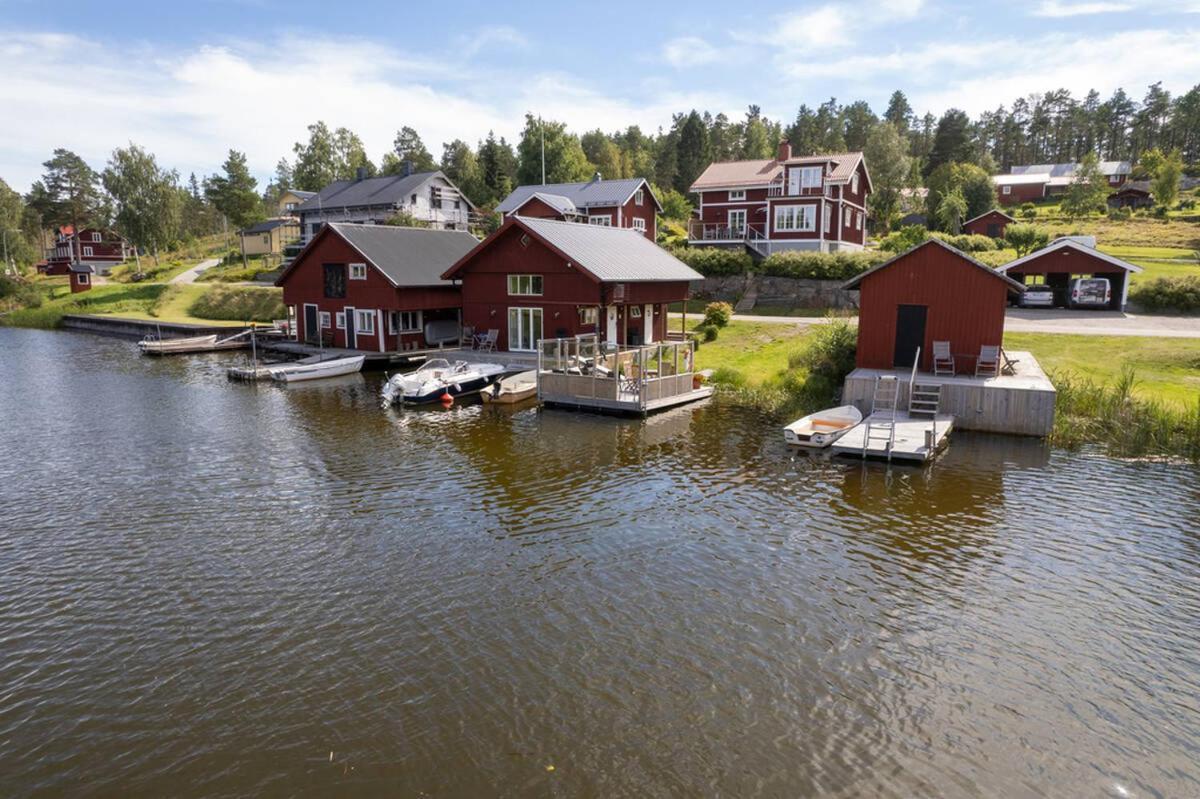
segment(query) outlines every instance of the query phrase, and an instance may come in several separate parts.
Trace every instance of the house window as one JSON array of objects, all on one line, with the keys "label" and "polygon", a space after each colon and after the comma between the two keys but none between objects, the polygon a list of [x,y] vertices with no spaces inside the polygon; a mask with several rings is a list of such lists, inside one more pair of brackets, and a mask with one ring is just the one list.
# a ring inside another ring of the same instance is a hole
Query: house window
[{"label": "house window", "polygon": [[102,236],[100,232],[91,232],[91,240],[94,242],[102,242]]},{"label": "house window", "polygon": [[367,271],[365,263],[349,263],[350,280],[365,280],[367,276]]},{"label": "house window", "polygon": [[342,264],[325,263],[323,267],[324,287],[324,298],[339,299],[346,297],[346,271]]},{"label": "house window", "polygon": [[319,312],[319,324],[321,328],[329,328],[331,325],[331,314],[328,312]]},{"label": "house window", "polygon": [[508,294],[516,296],[539,296],[543,294],[542,275],[508,275]]},{"label": "house window", "polygon": [[1009,185],[1004,185],[1001,190],[1002,195],[1010,195],[1012,191],[1012,187]]},{"label": "house window", "polygon": [[857,173],[855,173],[852,178],[851,185],[851,193],[857,194],[859,190],[859,177]]},{"label": "house window", "polygon": [[857,230],[861,230],[862,228],[863,215],[861,211],[855,211],[855,219],[856,223],[855,225]]},{"label": "house window", "polygon": [[632,229],[643,232],[646,230],[646,223],[644,219],[640,218],[632,218]]},{"label": "house window", "polygon": [[795,232],[806,232],[815,230],[815,205],[800,205],[798,206],[777,206],[775,210],[775,227],[776,231]]},{"label": "house window", "polygon": [[1109,176],[1109,182],[1115,184],[1120,182],[1120,176],[1115,174]]},{"label": "house window", "polygon": [[85,285],[89,284],[89,275],[86,273],[79,273],[77,277],[78,283],[81,285]]},{"label": "house window", "polygon": [[285,204],[285,210],[290,211],[295,210],[296,206],[296,202],[289,202]]},{"label": "house window", "polygon": [[847,207],[843,207],[843,211],[844,227],[848,228],[852,226],[853,216],[853,212]]},{"label": "house window", "polygon": [[821,186],[822,169],[819,165],[818,166],[802,167],[800,170],[800,182],[801,188],[815,188]]},{"label": "house window", "polygon": [[598,321],[598,308],[591,306],[579,308],[579,321],[580,325],[596,325]]},{"label": "house window", "polygon": [[832,233],[832,211],[830,205],[825,205],[823,211],[824,229],[826,233]]},{"label": "house window", "polygon": [[592,215],[588,217],[588,223],[592,225],[605,226],[612,226],[612,215]]},{"label": "house window", "polygon": [[388,313],[388,324],[389,328],[388,333],[394,335],[399,334],[420,332],[422,325],[422,311],[402,311]]},{"label": "house window", "polygon": [[89,246],[82,247],[83,255],[87,257],[93,256],[94,252],[93,248]]},{"label": "house window", "polygon": [[728,201],[744,201],[746,198],[746,190],[730,190],[728,193]]},{"label": "house window", "polygon": [[373,334],[375,331],[375,312],[372,310],[355,310],[356,331],[361,334]]},{"label": "house window", "polygon": [[345,329],[345,312],[336,312],[335,319],[337,329],[341,330]]},{"label": "house window", "polygon": [[639,188],[635,194],[635,205],[640,206],[644,204],[644,190]]},{"label": "house window", "polygon": [[642,314],[642,308],[639,304],[634,306],[631,306],[629,310],[631,318],[641,318]]}]

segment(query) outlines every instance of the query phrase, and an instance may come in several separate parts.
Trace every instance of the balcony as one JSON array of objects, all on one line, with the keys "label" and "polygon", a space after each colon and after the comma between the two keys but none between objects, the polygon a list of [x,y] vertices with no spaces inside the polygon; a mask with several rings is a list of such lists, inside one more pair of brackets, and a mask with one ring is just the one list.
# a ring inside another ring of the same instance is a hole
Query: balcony
[{"label": "balcony", "polygon": [[768,186],[768,197],[822,197],[826,192],[824,185],[812,186],[803,186],[792,190],[788,183],[781,179],[777,179]]},{"label": "balcony", "polygon": [[765,237],[765,225],[758,223],[753,223],[740,226],[723,223],[706,223],[699,220],[692,220],[689,224],[689,240],[716,243],[738,243],[755,241]]}]

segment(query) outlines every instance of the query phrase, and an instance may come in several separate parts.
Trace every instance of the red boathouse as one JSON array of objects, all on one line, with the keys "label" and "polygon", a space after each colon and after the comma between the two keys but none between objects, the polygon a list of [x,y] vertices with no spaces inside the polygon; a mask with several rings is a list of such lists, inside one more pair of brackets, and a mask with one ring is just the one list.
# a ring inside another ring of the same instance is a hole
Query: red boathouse
[{"label": "red boathouse", "polygon": [[963,225],[963,232],[968,234],[981,235],[993,238],[1003,238],[1008,225],[1017,221],[1007,214],[997,209],[993,209],[966,221]]},{"label": "red boathouse", "polygon": [[464,325],[472,326],[476,335],[498,330],[497,349],[512,351],[535,351],[539,340],[596,333],[607,343],[625,345],[653,343],[667,338],[667,305],[688,299],[690,282],[703,277],[635,230],[515,216],[508,217],[503,225],[442,275],[461,282]]},{"label": "red boathouse", "polygon": [[1008,295],[1024,290],[1019,283],[937,239],[931,239],[848,281],[842,288],[860,290],[858,337],[856,365],[861,368],[885,369],[911,367],[918,348],[921,354],[920,370],[932,372],[932,342],[949,341],[958,371],[972,374],[982,345],[1002,345]]},{"label": "red boathouse", "polygon": [[274,283],[283,288],[284,301],[295,324],[297,341],[326,346],[379,352],[412,349],[458,341],[461,303],[458,287],[440,275],[479,242],[474,236],[462,231],[422,229],[381,225],[326,223]]}]

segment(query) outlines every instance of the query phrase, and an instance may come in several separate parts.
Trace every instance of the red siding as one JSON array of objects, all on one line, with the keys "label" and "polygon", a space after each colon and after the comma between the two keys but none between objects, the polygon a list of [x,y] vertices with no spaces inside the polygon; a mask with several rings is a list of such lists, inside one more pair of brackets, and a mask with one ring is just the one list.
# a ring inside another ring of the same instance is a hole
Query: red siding
[{"label": "red siding", "polygon": [[[995,238],[1002,238],[1005,234],[1006,227],[1012,220],[1002,213],[997,211],[991,211],[968,222],[964,227],[964,233],[988,236]],[[993,226],[997,226],[994,233]]]},{"label": "red siding", "polygon": [[1125,274],[1127,270],[1082,251],[1065,247],[1035,257],[1020,265],[1011,276],[1017,279],[1018,269],[1020,274],[1042,275],[1051,273],[1068,274]]},{"label": "red siding", "polygon": [[1011,194],[1003,194],[1003,186],[996,186],[996,192],[999,203],[1005,205],[1012,205],[1041,199],[1044,195],[1045,189],[1045,183],[1033,183],[1031,184],[1020,184],[1010,185]]},{"label": "red siding", "polygon": [[524,216],[538,218],[563,219],[563,215],[556,209],[548,205],[537,197],[533,197],[520,206],[515,213]]},{"label": "red siding", "polygon": [[1003,280],[988,273],[942,246],[931,242],[894,261],[888,266],[864,278],[861,284],[857,360],[858,367],[892,369],[895,349],[897,308],[900,304],[927,306],[925,338],[922,345],[921,369],[930,370],[933,340],[949,341],[960,371],[972,370],[981,345],[1002,344],[1008,288]]},{"label": "red siding", "polygon": [[[401,311],[424,311],[426,322],[436,318],[455,318],[462,303],[458,286],[449,285],[415,288],[396,288],[378,269],[368,266],[366,280],[350,280],[347,273],[345,298],[325,298],[324,293],[324,264],[333,263],[345,266],[350,263],[365,263],[366,258],[328,227],[320,231],[319,238],[290,269],[282,281],[284,304],[295,306],[299,340],[306,339],[304,308],[305,304],[316,304],[318,311],[330,313],[330,327],[324,330],[333,332],[333,346],[374,351],[379,351],[379,331],[378,322],[374,333],[355,335],[356,342],[346,342],[346,330],[336,329],[336,314],[350,307],[360,310]],[[387,332],[386,315],[383,319],[383,344],[385,350],[398,350],[403,346],[424,345],[424,332],[396,336]]]},{"label": "red siding", "polygon": [[644,221],[646,229],[644,235],[651,241],[656,241],[656,208],[653,196],[648,187],[643,186],[643,202],[640,206],[636,204],[636,191],[623,207],[621,215],[622,219],[621,226],[632,228],[634,219],[639,218]]},{"label": "red siding", "polygon": [[70,272],[70,288],[72,293],[77,293],[91,290],[92,284],[93,276],[89,274],[74,272]]}]

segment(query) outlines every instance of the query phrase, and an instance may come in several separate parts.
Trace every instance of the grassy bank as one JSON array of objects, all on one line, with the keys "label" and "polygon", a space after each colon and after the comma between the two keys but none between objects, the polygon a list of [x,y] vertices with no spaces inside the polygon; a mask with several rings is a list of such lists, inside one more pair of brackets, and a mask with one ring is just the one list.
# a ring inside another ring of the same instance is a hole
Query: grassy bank
[{"label": "grassy bank", "polygon": [[63,316],[69,314],[104,314],[133,317],[143,314],[155,305],[167,287],[162,284],[144,284],[140,285],[116,285],[96,286],[90,291],[72,295],[68,287],[48,286],[40,305],[19,309],[4,317],[0,321],[10,326],[50,329],[58,326]]},{"label": "grassy bank", "polygon": [[202,260],[219,256],[228,250],[226,237],[219,234],[200,238],[160,252],[157,265],[153,256],[141,256],[140,261],[140,278],[135,281],[135,277],[138,273],[138,260],[131,260],[113,269],[110,275],[111,281],[119,283],[148,282],[165,282],[192,267]]}]

